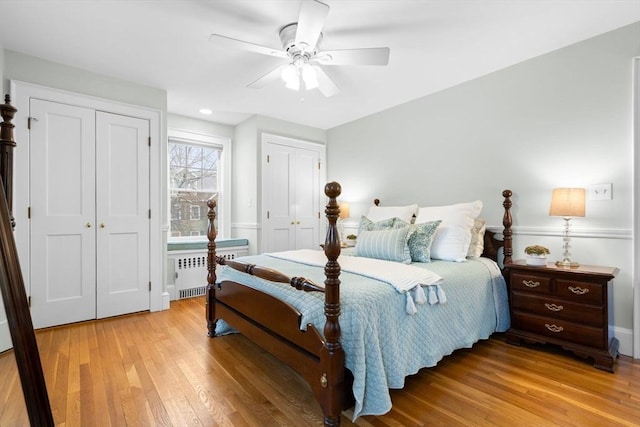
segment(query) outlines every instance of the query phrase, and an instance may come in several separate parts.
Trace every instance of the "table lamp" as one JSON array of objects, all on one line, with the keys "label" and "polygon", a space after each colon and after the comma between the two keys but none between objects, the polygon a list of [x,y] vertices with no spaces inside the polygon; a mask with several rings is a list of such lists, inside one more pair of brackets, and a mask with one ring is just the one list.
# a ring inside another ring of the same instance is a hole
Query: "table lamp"
[{"label": "table lamp", "polygon": [[339,237],[341,242],[345,242],[346,238],[344,234],[344,220],[350,216],[350,208],[349,203],[345,202],[339,202],[339,207],[340,211],[338,221],[338,229]]},{"label": "table lamp", "polygon": [[563,235],[563,252],[561,261],[555,262],[558,267],[578,267],[579,263],[571,260],[570,245],[570,219],[573,217],[585,217],[585,188],[555,188],[553,190],[549,214],[551,216],[559,216],[564,218],[565,224]]}]

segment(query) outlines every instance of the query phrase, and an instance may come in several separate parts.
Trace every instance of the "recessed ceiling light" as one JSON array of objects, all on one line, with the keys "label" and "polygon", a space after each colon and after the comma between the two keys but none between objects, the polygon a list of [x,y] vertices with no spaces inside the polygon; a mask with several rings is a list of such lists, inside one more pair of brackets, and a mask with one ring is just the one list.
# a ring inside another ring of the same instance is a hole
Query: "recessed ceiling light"
[{"label": "recessed ceiling light", "polygon": [[213,113],[212,110],[208,109],[204,109],[204,108],[199,110],[200,113],[206,115],[211,115]]}]

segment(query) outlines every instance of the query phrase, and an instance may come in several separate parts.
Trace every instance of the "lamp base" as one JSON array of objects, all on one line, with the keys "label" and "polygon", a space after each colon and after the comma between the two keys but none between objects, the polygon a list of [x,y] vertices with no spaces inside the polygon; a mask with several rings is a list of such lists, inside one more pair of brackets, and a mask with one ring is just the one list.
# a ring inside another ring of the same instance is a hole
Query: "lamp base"
[{"label": "lamp base", "polygon": [[576,268],[580,266],[581,265],[577,262],[566,259],[565,260],[559,261],[558,261],[554,264],[558,267],[567,268]]}]

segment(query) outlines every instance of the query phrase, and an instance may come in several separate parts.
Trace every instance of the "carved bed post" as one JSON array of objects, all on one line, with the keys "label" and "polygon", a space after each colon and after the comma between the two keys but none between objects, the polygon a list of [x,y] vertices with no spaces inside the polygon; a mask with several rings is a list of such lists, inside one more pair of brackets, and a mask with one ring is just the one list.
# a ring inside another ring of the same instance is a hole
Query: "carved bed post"
[{"label": "carved bed post", "polygon": [[504,244],[503,249],[504,253],[503,262],[504,265],[512,263],[512,255],[513,251],[512,246],[512,218],[510,210],[512,203],[511,201],[512,191],[507,189],[502,192],[504,199],[503,205],[505,210],[503,218],[503,224],[504,228],[503,235]]},{"label": "carved bed post", "polygon": [[205,301],[206,305],[206,314],[208,334],[209,338],[215,336],[216,321],[215,314],[215,306],[214,302],[215,298],[216,266],[216,247],[215,240],[217,235],[214,223],[216,215],[215,209],[217,204],[213,197],[207,201],[208,211],[208,231],[207,235],[208,239],[207,266],[207,297]]},{"label": "carved bed post", "polygon": [[11,225],[15,229],[15,220],[12,213],[12,208],[13,170],[13,151],[16,145],[13,135],[14,124],[11,121],[18,110],[10,104],[10,97],[7,93],[5,96],[5,103],[0,106],[0,115],[4,121],[0,125],[0,176],[3,182],[5,194],[11,218]]},{"label": "carved bed post", "polygon": [[10,121],[17,110],[9,104],[10,100],[8,94],[5,98],[6,103],[0,106],[0,114],[4,121],[0,126],[1,172],[0,181],[0,287],[17,366],[29,419],[32,426],[53,427],[54,423],[36,339],[17,253],[13,231],[14,223],[11,209],[13,158],[12,151],[16,144],[13,139],[13,125]]},{"label": "carved bed post", "polygon": [[325,193],[329,200],[325,212],[329,223],[324,248],[327,261],[325,268],[325,313],[326,321],[324,329],[325,342],[320,354],[320,358],[323,375],[319,379],[322,389],[321,405],[323,410],[325,426],[340,426],[340,416],[344,399],[345,388],[344,384],[345,358],[344,351],[340,343],[341,330],[339,322],[340,308],[340,266],[337,260],[341,251],[338,230],[336,224],[339,213],[339,207],[336,199],[341,193],[341,186],[336,182],[331,182],[325,185]]}]

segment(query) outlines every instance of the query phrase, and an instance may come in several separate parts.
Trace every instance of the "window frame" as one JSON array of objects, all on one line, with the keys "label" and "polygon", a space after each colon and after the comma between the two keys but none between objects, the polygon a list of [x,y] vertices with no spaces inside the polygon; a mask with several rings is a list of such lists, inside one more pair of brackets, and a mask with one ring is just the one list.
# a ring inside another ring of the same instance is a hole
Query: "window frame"
[{"label": "window frame", "polygon": [[168,243],[173,243],[191,241],[207,241],[207,236],[189,236],[171,237],[171,196],[169,147],[171,143],[181,143],[207,146],[221,149],[218,165],[218,198],[217,219],[218,229],[216,229],[218,238],[229,238],[231,227],[231,208],[230,204],[231,182],[231,160],[232,154],[230,138],[176,129],[168,129],[167,136],[167,159],[166,163],[167,175],[167,183],[166,192],[168,211],[167,221],[168,235]]}]

